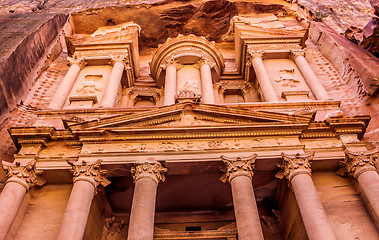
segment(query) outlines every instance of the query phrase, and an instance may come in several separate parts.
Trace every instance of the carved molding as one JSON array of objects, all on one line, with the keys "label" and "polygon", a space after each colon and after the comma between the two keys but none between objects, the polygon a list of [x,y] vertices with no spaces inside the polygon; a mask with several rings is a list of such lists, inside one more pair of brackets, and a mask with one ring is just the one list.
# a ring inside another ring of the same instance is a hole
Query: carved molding
[{"label": "carved molding", "polygon": [[341,164],[345,169],[346,173],[347,173],[351,176],[356,179],[362,174],[367,171],[376,171],[376,162],[379,156],[379,151],[377,148],[376,150],[368,152],[352,152],[348,150],[344,150],[346,155],[345,160],[341,162]]},{"label": "carved molding", "polygon": [[220,179],[221,181],[225,183],[226,181],[231,182],[235,177],[242,176],[246,176],[252,179],[253,173],[254,175],[253,170],[255,166],[255,161],[258,156],[257,154],[252,154],[254,155],[244,158],[237,157],[236,159],[232,158],[228,158],[223,155],[220,157],[224,163],[226,167],[221,171],[225,172],[225,176],[224,174]]},{"label": "carved molding", "polygon": [[79,58],[75,58],[69,57],[67,59],[69,67],[70,66],[74,64],[78,64],[80,67],[80,69],[83,69],[87,64],[87,63],[83,57]]},{"label": "carved molding", "polygon": [[297,175],[302,174],[306,174],[311,175],[312,170],[311,169],[311,162],[313,159],[315,152],[311,152],[306,154],[302,154],[298,153],[293,155],[291,154],[285,154],[283,151],[281,155],[283,159],[283,164],[278,167],[282,168],[284,172],[284,176],[286,177],[289,182]]},{"label": "carved molding", "polygon": [[27,191],[32,187],[40,182],[40,180],[38,177],[42,172],[43,171],[36,170],[36,162],[37,161],[33,160],[25,164],[22,164],[18,161],[11,163],[3,161],[2,164],[3,169],[6,173],[7,179],[6,183],[13,182],[20,184],[25,187]]},{"label": "carved molding", "polygon": [[105,177],[108,171],[103,169],[101,169],[101,161],[99,160],[91,163],[87,163],[86,161],[79,162],[75,162],[69,161],[68,162],[72,167],[73,168],[69,171],[73,174],[73,183],[77,182],[78,181],[86,181],[90,183],[94,186],[95,189],[100,186],[104,187],[110,184],[110,181]]},{"label": "carved molding", "polygon": [[165,173],[167,172],[167,168],[163,167],[161,163],[157,162],[151,162],[145,161],[147,162],[136,162],[134,167],[132,167],[130,171],[131,171],[133,177],[133,181],[135,182],[143,178],[149,178],[153,180],[157,185],[160,181],[164,182],[165,180]]}]

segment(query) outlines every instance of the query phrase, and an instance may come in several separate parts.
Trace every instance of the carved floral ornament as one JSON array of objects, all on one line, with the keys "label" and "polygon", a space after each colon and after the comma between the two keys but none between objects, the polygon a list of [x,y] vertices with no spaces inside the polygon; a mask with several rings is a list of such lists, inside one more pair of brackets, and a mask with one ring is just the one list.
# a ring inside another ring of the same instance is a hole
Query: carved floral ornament
[{"label": "carved floral ornament", "polygon": [[294,155],[287,154],[283,153],[281,155],[283,159],[283,164],[278,166],[283,169],[284,173],[283,173],[289,182],[297,175],[302,174],[306,174],[311,175],[311,162],[313,159],[315,152],[311,152],[306,154],[302,154],[298,153]]},{"label": "carved floral ornament", "polygon": [[108,171],[106,170],[101,169],[101,161],[99,160],[92,163],[87,163],[86,161],[78,162],[74,162],[68,161],[68,162],[72,167],[73,168],[69,171],[73,174],[73,183],[77,182],[78,181],[86,181],[90,183],[96,188],[100,185],[104,187],[110,184],[110,181],[105,177]]},{"label": "carved floral ornament", "polygon": [[77,58],[67,57],[68,65],[71,66],[74,64],[78,64],[80,67],[80,69],[83,69],[87,64],[87,62],[86,62],[84,57]]},{"label": "carved floral ornament", "polygon": [[377,148],[376,150],[368,152],[352,152],[348,150],[344,150],[346,155],[345,160],[341,162],[341,164],[345,169],[346,173],[348,173],[348,174],[356,179],[363,173],[367,171],[376,171],[376,162],[379,156],[379,151]]},{"label": "carved floral ornament", "polygon": [[228,157],[222,155],[221,158],[225,165],[225,168],[220,170],[226,173],[223,175],[220,179],[221,181],[225,183],[226,181],[231,182],[233,178],[240,176],[246,176],[252,179],[255,161],[258,156],[257,154],[252,154],[254,155],[244,158],[242,158],[238,157],[234,159],[235,158],[226,158]]},{"label": "carved floral ornament", "polygon": [[304,49],[293,49],[289,52],[291,53],[291,58],[293,59],[298,56],[306,57],[305,56],[306,50]]},{"label": "carved floral ornament", "polygon": [[149,178],[151,179],[158,184],[160,181],[164,182],[165,180],[165,173],[167,172],[167,168],[163,167],[161,163],[154,161],[148,161],[144,162],[136,162],[134,166],[134,167],[131,168],[131,172],[133,177],[133,181],[135,182],[142,178]]},{"label": "carved floral ornament", "polygon": [[18,160],[14,163],[9,163],[4,161],[2,162],[3,168],[6,173],[6,175],[8,179],[5,183],[13,182],[18,183],[25,187],[27,191],[28,190],[32,187],[40,182],[39,178],[38,177],[42,172],[43,171],[36,170],[36,165],[35,167],[36,162],[37,161],[33,160],[25,164],[21,164]]}]

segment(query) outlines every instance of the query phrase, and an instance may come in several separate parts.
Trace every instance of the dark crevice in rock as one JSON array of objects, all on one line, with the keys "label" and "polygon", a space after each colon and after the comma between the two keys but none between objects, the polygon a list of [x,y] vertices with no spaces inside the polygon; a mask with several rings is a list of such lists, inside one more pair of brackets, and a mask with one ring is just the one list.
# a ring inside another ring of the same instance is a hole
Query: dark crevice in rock
[{"label": "dark crevice in rock", "polygon": [[[168,37],[174,38],[179,34],[192,34],[200,36],[204,36],[211,41],[221,41],[221,37],[228,31],[232,17],[236,15],[243,15],[263,13],[271,13],[283,15],[287,12],[284,6],[279,4],[265,4],[254,2],[234,2],[222,0],[216,1],[209,1],[201,3],[197,1],[167,1],[149,5],[144,4],[142,5],[117,7],[107,7],[76,12],[72,14],[76,29],[76,33],[85,34],[89,34],[93,32],[100,26],[105,26],[109,20],[109,16],[112,16],[112,23],[119,24],[125,22],[132,21],[140,25],[142,29],[139,41],[139,46],[142,50],[147,47],[156,47],[160,44],[164,43]],[[188,4],[178,5],[178,2],[184,2]]]}]

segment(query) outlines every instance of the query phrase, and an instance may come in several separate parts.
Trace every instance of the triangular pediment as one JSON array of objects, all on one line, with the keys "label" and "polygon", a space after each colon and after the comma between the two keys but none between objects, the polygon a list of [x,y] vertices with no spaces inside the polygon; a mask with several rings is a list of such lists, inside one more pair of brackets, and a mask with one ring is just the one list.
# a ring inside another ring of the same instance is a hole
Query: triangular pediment
[{"label": "triangular pediment", "polygon": [[186,127],[197,126],[213,126],[251,124],[260,124],[301,123],[308,123],[313,119],[313,115],[292,115],[281,113],[230,107],[204,104],[200,103],[182,103],[173,105],[161,107],[156,109],[130,114],[114,116],[97,120],[75,123],[66,122],[66,125],[73,131],[104,129],[131,128],[141,127],[145,128]]}]

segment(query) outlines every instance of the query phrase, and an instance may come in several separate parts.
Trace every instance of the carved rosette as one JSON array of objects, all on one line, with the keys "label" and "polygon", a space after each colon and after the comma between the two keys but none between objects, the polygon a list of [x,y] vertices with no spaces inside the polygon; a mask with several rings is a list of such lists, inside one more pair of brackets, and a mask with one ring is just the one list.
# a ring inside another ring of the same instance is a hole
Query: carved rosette
[{"label": "carved rosette", "polygon": [[92,163],[88,163],[84,161],[80,162],[72,162],[68,161],[68,162],[72,167],[73,168],[69,171],[73,174],[73,183],[77,182],[78,181],[86,181],[90,183],[94,186],[95,189],[100,186],[104,187],[110,184],[110,181],[105,177],[108,171],[103,169],[101,169],[101,166],[100,161],[96,161]]},{"label": "carved rosette", "polygon": [[83,69],[87,64],[87,63],[83,57],[79,58],[75,58],[69,57],[67,59],[69,67],[70,66],[74,64],[78,64],[80,67],[80,69]]},{"label": "carved rosette", "polygon": [[291,59],[295,59],[298,55],[299,56],[305,57],[306,50],[304,49],[294,49],[290,51],[291,54],[290,55]]},{"label": "carved rosette", "polygon": [[36,162],[37,161],[33,160],[25,164],[21,164],[18,160],[14,163],[9,163],[4,161],[2,162],[2,166],[5,172],[8,179],[7,179],[6,183],[11,182],[19,183],[23,186],[28,190],[35,185],[38,184],[39,180],[38,176],[43,172],[41,171],[36,170],[36,165],[35,167]]},{"label": "carved rosette", "polygon": [[224,156],[220,156],[225,165],[225,168],[220,170],[226,173],[223,175],[220,179],[221,181],[225,183],[226,181],[231,182],[235,177],[242,176],[246,176],[250,178],[252,178],[255,165],[255,161],[258,156],[257,154],[253,154],[252,156],[246,158],[242,158],[238,157],[235,159],[228,158]]},{"label": "carved rosette", "polygon": [[143,178],[149,178],[153,180],[157,185],[160,181],[164,182],[165,180],[165,173],[167,172],[167,168],[163,167],[160,162],[136,162],[134,167],[132,167],[130,171],[131,171],[133,177],[133,181],[135,182]]},{"label": "carved rosette", "polygon": [[282,153],[281,155],[283,159],[283,164],[278,167],[282,168],[284,172],[284,176],[286,177],[289,182],[297,175],[302,174],[306,174],[311,175],[312,170],[311,169],[311,162],[313,159],[315,152],[311,151],[313,152],[311,152],[307,154],[297,154],[293,155]]},{"label": "carved rosette", "polygon": [[346,154],[345,160],[341,162],[341,164],[349,175],[356,179],[363,173],[367,171],[376,171],[376,162],[379,156],[379,151],[377,150],[372,151],[368,152],[362,152],[358,153],[349,151],[350,150],[345,150],[345,154]]}]

